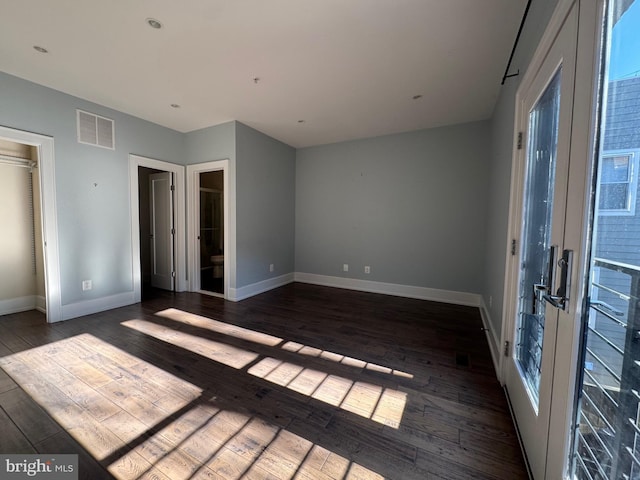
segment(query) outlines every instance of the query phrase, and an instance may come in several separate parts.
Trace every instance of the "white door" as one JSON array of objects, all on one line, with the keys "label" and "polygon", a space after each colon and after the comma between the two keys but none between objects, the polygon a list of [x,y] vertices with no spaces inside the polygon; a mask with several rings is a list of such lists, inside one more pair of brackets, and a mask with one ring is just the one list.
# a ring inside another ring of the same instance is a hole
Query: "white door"
[{"label": "white door", "polygon": [[173,213],[173,179],[170,171],[150,175],[150,188],[151,232],[151,283],[153,287],[169,290],[174,290],[174,236]]},{"label": "white door", "polygon": [[535,480],[545,479],[549,443],[552,390],[557,348],[558,322],[571,322],[565,289],[571,281],[571,253],[565,245],[569,165],[576,53],[578,8],[574,4],[535,70],[525,75],[517,95],[517,123],[519,130],[519,147],[512,178],[512,207],[511,230],[514,240],[509,266],[506,315],[510,323],[509,354],[505,369],[505,385],[523,443],[530,469]]}]

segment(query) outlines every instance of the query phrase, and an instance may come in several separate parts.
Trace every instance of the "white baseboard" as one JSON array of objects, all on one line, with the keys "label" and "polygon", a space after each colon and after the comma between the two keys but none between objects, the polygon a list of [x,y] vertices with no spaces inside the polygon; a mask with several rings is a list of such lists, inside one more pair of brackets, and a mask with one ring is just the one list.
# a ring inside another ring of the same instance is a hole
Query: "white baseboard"
[{"label": "white baseboard", "polygon": [[482,304],[482,300],[481,295],[470,293],[444,290],[413,286],[355,279],[320,275],[300,272],[296,272],[294,278],[296,282],[341,288],[374,293],[378,293],[425,300],[469,306],[478,307]]},{"label": "white baseboard", "polygon": [[496,375],[499,381],[501,381],[500,368],[500,354],[501,356],[500,339],[496,336],[497,332],[494,331],[488,310],[483,300],[479,308],[488,343],[492,358]]},{"label": "white baseboard", "polygon": [[31,295],[10,299],[0,300],[0,315],[4,315],[26,311],[35,309],[37,304],[35,295]]},{"label": "white baseboard", "polygon": [[62,306],[62,320],[66,320],[107,310],[129,305],[136,303],[134,297],[134,292],[125,292],[120,294],[89,300],[74,303]]},{"label": "white baseboard", "polygon": [[294,282],[294,273],[289,273],[284,275],[283,275],[238,288],[229,288],[228,300],[233,301],[239,301],[285,285]]},{"label": "white baseboard", "polygon": [[43,296],[36,296],[35,299],[36,302],[35,309],[41,312],[46,314],[46,298]]}]

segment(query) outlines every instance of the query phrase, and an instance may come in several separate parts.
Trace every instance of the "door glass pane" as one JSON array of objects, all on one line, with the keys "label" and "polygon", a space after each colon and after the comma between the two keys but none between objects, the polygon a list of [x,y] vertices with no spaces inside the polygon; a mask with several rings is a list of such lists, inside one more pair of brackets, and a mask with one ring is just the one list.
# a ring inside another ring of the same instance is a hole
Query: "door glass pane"
[{"label": "door glass pane", "polygon": [[640,385],[640,211],[638,204],[638,155],[640,147],[640,58],[637,53],[640,42],[640,1],[612,0],[608,6],[606,65],[601,102],[603,106],[597,163],[596,194],[588,290],[588,302],[583,324],[585,335],[582,348],[582,368],[580,374],[575,422],[576,426],[572,459],[574,479],[640,479],[639,395]]},{"label": "door glass pane", "polygon": [[521,271],[519,283],[519,300],[517,326],[516,358],[524,383],[527,387],[533,404],[537,411],[538,406],[545,317],[545,303],[541,296],[547,292],[542,288],[550,282],[548,277],[550,256],[551,227],[556,160],[560,98],[560,70],[559,70],[529,114],[529,124],[524,201],[523,205],[524,209],[521,246]]}]

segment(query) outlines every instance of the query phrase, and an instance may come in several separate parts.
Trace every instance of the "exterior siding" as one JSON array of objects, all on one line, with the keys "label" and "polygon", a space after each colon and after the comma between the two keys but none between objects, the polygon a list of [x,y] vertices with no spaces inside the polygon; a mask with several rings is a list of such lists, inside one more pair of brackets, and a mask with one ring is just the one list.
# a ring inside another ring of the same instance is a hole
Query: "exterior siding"
[{"label": "exterior siding", "polygon": [[[640,77],[610,82],[608,89],[602,150],[604,156],[611,152],[626,152],[635,153],[632,175],[637,178],[632,183],[637,191],[640,185],[637,181],[640,151]],[[597,230],[595,234],[595,257],[633,265],[640,265],[640,194],[636,194],[634,214],[599,214],[597,218]],[[620,348],[624,350],[626,329],[604,315],[592,311],[590,325]],[[595,334],[590,334],[588,342],[588,348],[617,374],[621,375],[622,365],[622,355]],[[627,274],[621,273],[601,267],[596,267],[593,280],[626,295],[630,295],[631,277]],[[595,289],[591,292],[592,300],[602,301],[619,311],[612,316],[626,324],[628,320],[629,302],[612,293],[602,289]],[[587,354],[587,362],[593,362],[592,375],[603,385],[616,391],[617,383],[612,376],[591,354]]]}]

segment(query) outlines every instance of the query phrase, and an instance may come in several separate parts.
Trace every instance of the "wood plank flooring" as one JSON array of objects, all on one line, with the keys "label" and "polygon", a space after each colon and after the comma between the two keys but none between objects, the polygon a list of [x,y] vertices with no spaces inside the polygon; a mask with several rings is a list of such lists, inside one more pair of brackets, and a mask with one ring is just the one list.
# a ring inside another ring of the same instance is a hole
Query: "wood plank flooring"
[{"label": "wood plank flooring", "polygon": [[139,304],[48,326],[39,312],[28,312],[0,317],[0,453],[78,453],[81,478],[92,479],[354,479],[527,479],[525,467],[503,393],[495,376],[477,308],[465,307],[294,283],[238,303],[191,293],[156,292],[155,297]]}]

